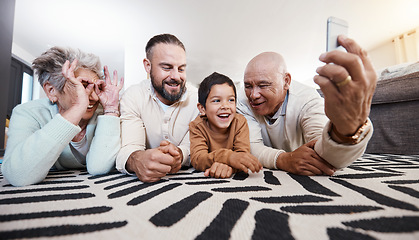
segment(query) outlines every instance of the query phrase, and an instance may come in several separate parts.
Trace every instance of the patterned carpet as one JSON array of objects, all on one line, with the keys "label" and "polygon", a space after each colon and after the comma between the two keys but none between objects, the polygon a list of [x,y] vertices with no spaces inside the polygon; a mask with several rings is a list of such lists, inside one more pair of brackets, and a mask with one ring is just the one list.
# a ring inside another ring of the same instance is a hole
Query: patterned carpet
[{"label": "patterned carpet", "polygon": [[115,172],[100,176],[92,176],[83,171],[50,172],[45,181],[36,185],[25,187],[13,187],[0,174],[0,239],[33,238],[72,239],[125,239],[129,238],[142,239],[419,239],[419,156],[375,155],[366,154],[349,167],[336,173],[333,177],[322,176],[310,177],[292,175],[282,171],[266,170],[257,174],[238,174],[228,179],[216,179],[204,177],[202,172],[197,172],[192,168],[183,170],[160,181],[152,184],[140,182],[137,178]]}]

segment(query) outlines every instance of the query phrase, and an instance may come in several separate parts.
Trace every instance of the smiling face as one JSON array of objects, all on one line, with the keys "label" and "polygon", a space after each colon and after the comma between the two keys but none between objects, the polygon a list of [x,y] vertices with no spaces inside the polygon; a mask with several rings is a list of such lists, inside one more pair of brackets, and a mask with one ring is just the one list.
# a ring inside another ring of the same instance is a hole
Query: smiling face
[{"label": "smiling face", "polygon": [[206,107],[205,107],[198,103],[198,107],[201,115],[206,115],[208,119],[209,127],[212,130],[219,133],[225,133],[229,127],[236,114],[236,97],[234,91],[232,87],[226,83],[222,84],[218,84],[212,86],[209,94],[206,101]]},{"label": "smiling face", "polygon": [[150,75],[151,81],[156,93],[156,94],[160,101],[167,105],[170,105],[179,100],[185,91],[186,75],[186,53],[179,45],[160,43],[153,47],[152,55],[151,59],[144,59],[144,65],[146,70]]},{"label": "smiling face", "polygon": [[279,54],[273,53],[262,53],[250,61],[246,68],[244,76],[244,81],[245,93],[254,112],[260,115],[273,117],[272,116],[277,112],[284,100],[291,81],[291,77],[289,73],[285,72],[285,66],[282,58]]},{"label": "smiling face", "polygon": [[[66,93],[65,88],[62,92],[56,91],[57,93],[57,105],[59,109],[59,112],[62,113],[69,109],[73,100],[70,95]],[[95,92],[94,89],[89,96],[89,104],[82,118],[82,120],[88,120],[92,117],[98,106],[99,102],[99,98]],[[78,68],[74,73],[74,75],[77,79],[77,77],[81,77],[89,79],[92,82],[96,82],[99,78],[96,73],[90,70],[83,68]],[[67,84],[69,83],[64,83]]]}]

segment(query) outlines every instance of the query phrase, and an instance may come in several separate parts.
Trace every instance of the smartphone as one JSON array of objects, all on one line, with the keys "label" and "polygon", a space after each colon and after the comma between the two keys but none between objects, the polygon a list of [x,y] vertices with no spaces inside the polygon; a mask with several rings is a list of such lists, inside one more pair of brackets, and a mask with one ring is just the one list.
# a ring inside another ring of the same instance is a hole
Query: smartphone
[{"label": "smartphone", "polygon": [[347,37],[348,31],[348,23],[344,20],[337,18],[333,17],[329,17],[327,21],[327,38],[326,51],[328,52],[336,49],[340,50],[344,50],[344,48],[340,46],[337,40],[338,35],[346,35]]}]

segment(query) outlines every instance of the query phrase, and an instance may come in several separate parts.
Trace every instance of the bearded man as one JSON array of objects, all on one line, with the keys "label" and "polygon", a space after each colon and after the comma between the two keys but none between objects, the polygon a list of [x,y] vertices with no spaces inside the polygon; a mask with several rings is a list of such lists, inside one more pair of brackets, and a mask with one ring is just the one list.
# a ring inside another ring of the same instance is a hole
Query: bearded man
[{"label": "bearded man", "polygon": [[186,83],[186,54],[184,44],[176,37],[169,34],[162,34],[151,37],[146,46],[146,57],[143,61],[144,67],[150,78],[128,88],[123,95],[120,102],[121,122],[121,148],[116,161],[116,166],[119,171],[129,174],[135,174],[142,182],[156,182],[169,173],[176,173],[183,165],[190,166],[189,151],[189,131],[188,124],[198,115],[197,104],[197,89]]}]

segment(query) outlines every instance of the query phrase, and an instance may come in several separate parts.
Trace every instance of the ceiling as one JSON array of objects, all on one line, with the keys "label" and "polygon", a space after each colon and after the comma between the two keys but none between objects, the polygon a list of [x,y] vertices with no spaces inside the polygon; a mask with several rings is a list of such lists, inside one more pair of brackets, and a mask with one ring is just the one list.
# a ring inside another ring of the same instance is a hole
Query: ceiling
[{"label": "ceiling", "polygon": [[[185,44],[188,64],[187,70],[188,80],[195,84],[199,83],[203,78],[215,71],[228,75],[236,82],[242,81],[245,66],[252,57],[263,51],[276,51],[284,56],[293,79],[312,85],[312,77],[320,63],[317,57],[325,51],[326,39],[326,22],[329,15],[344,19],[349,23],[349,36],[354,39],[367,50],[389,41],[398,34],[411,30],[419,26],[419,1],[411,0],[278,0],[122,0],[16,0],[14,30],[14,43],[35,58],[51,46],[69,46],[97,54],[101,59],[102,63],[124,75],[128,86],[146,77],[142,65],[145,44],[152,36],[162,33],[173,33]],[[33,59],[24,59],[29,62]]]}]

